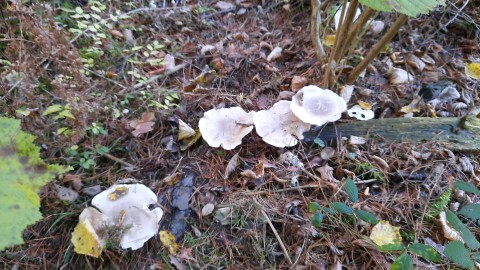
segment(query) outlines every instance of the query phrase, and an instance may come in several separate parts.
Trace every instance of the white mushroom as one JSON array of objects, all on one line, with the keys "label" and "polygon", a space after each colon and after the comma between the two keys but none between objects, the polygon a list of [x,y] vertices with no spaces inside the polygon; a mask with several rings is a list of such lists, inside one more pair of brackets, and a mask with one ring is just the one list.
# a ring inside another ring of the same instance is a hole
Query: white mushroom
[{"label": "white mushroom", "polygon": [[199,128],[203,138],[210,146],[215,147],[222,146],[225,150],[230,150],[241,144],[241,139],[253,130],[253,116],[255,112],[246,113],[241,107],[233,107],[231,108],[213,109],[205,112],[203,118],[200,119],[199,124]]},{"label": "white mushroom", "polygon": [[293,96],[290,107],[293,113],[303,122],[319,126],[340,119],[342,113],[348,108],[343,98],[339,96],[330,90],[317,87],[317,86],[310,85],[303,88]]},{"label": "white mushroom", "polygon": [[149,206],[157,204],[157,196],[147,186],[140,184],[121,184],[114,185],[94,197],[91,204],[96,207],[107,217],[109,223],[119,225],[126,229],[120,240],[120,244],[123,249],[131,248],[133,250],[141,248],[146,241],[158,233],[158,222],[162,219],[163,212],[161,208],[155,206],[151,211]]},{"label": "white mushroom", "polygon": [[258,112],[253,116],[253,120],[257,134],[267,143],[277,147],[288,147],[296,145],[298,143],[298,139],[303,139],[303,132],[309,130],[311,125],[303,122],[299,118],[294,115],[290,109],[290,101],[281,100],[273,105],[273,107],[268,110],[263,110]]}]

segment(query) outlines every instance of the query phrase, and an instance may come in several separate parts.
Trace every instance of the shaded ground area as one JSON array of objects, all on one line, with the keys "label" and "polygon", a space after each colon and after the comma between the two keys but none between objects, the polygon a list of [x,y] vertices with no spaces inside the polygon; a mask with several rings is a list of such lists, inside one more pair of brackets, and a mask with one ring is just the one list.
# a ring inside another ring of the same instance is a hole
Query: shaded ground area
[{"label": "shaded ground area", "polygon": [[[75,3],[45,2],[20,4],[15,1],[3,3],[0,45],[0,114],[22,118],[23,129],[36,135],[47,162],[72,165],[76,169],[55,183],[79,192],[80,196],[70,203],[59,200],[53,183],[43,188],[41,209],[45,219],[25,230],[25,244],[0,253],[3,268],[37,269],[334,269],[388,269],[398,254],[379,251],[368,238],[372,226],[354,217],[336,214],[327,217],[319,228],[313,227],[308,206],[312,201],[326,207],[332,202],[348,202],[344,184],[347,177],[355,179],[361,198],[351,207],[368,211],[400,228],[405,243],[423,242],[428,238],[439,245],[445,243],[442,228],[428,212],[434,201],[458,180],[480,185],[479,153],[456,153],[433,139],[422,144],[386,141],[379,138],[360,145],[340,138],[330,142],[303,143],[288,149],[278,149],[265,143],[255,132],[244,138],[242,145],[231,151],[210,147],[201,139],[189,145],[177,140],[180,119],[195,129],[204,112],[213,108],[240,106],[247,111],[268,109],[279,100],[291,98],[296,89],[294,76],[301,76],[307,84],[322,85],[323,66],[318,61],[310,39],[310,5],[305,1],[251,1],[222,4],[216,1],[148,7],[142,1],[97,3],[82,6],[82,13],[75,11]],[[479,83],[464,74],[466,62],[479,62],[479,1],[471,1],[461,13],[457,10],[464,4],[459,1],[426,16],[411,19],[356,83],[349,107],[360,100],[372,104],[376,118],[395,118],[411,113],[415,116],[461,117],[479,104]],[[80,213],[90,202],[95,190],[104,189],[124,178],[133,178],[147,185],[157,194],[166,214],[160,227],[173,231],[179,243],[179,253],[170,256],[156,236],[138,251],[121,250],[113,244],[97,259],[75,254],[69,239]],[[442,80],[453,83],[461,96],[433,107],[417,95],[423,86]],[[362,57],[379,36],[367,32],[353,57],[345,61],[345,73]],[[388,65],[408,70],[416,79],[406,84],[394,85],[389,82]],[[452,269],[448,260],[436,265],[414,256],[414,264],[419,269]],[[411,55],[432,59],[421,72],[406,63]],[[479,202],[479,196],[453,194],[451,203]],[[268,62],[267,57],[276,47],[283,48],[280,57]],[[394,15],[380,14],[376,19],[390,24]],[[480,231],[473,221],[464,220],[478,238]],[[207,203],[216,206],[213,213],[201,213]],[[93,29],[79,27],[78,20],[86,20]],[[146,122],[154,122],[150,131],[139,126]],[[233,170],[226,169],[233,158],[238,159]],[[96,15],[87,19],[74,17],[84,13]],[[342,84],[342,76],[332,90],[338,91]],[[345,115],[341,122],[354,121]],[[286,151],[291,153],[289,161],[285,161]],[[401,110],[410,105],[411,111]]]}]

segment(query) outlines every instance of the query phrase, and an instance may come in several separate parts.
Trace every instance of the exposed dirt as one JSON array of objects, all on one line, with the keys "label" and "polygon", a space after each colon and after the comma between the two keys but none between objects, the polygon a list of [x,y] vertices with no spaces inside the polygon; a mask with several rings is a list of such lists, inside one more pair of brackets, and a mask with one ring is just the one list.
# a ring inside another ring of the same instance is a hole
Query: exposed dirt
[{"label": "exposed dirt", "polygon": [[[345,178],[350,177],[358,182],[361,199],[351,207],[368,211],[400,228],[404,243],[424,242],[427,237],[439,244],[447,243],[435,218],[428,217],[428,207],[458,179],[479,185],[479,153],[454,153],[433,139],[423,144],[369,140],[366,144],[356,145],[340,140],[323,145],[303,143],[288,149],[305,164],[305,170],[280,162],[279,157],[288,150],[267,145],[254,131],[246,136],[239,147],[229,151],[209,146],[201,139],[183,152],[177,139],[179,118],[195,129],[203,113],[213,108],[240,106],[247,111],[269,109],[277,100],[290,99],[293,93],[291,85],[294,75],[306,78],[309,84],[322,85],[324,72],[310,41],[310,6],[308,1],[291,1],[288,7],[281,1],[253,1],[240,1],[233,9],[223,10],[214,5],[219,1],[200,1],[185,6],[138,10],[112,29],[122,31],[122,37],[111,34],[96,47],[104,50],[86,74],[81,72],[85,50],[95,45],[84,35],[77,36],[64,30],[72,23],[56,3],[2,4],[0,58],[11,62],[1,66],[0,114],[22,118],[23,129],[38,136],[37,143],[43,146],[42,156],[49,162],[75,166],[71,174],[80,176],[83,188],[100,185],[103,190],[122,178],[133,178],[147,185],[157,194],[166,214],[161,229],[176,230],[179,252],[170,256],[156,236],[137,251],[126,251],[112,246],[98,259],[76,254],[70,241],[70,235],[78,221],[78,214],[89,204],[92,197],[79,190],[81,196],[70,204],[57,199],[53,183],[43,188],[41,210],[45,218],[24,231],[25,243],[0,253],[0,262],[4,269],[335,269],[388,269],[399,253],[380,252],[369,240],[371,225],[350,216],[336,214],[326,217],[320,228],[313,227],[308,206],[312,201],[326,207],[332,202],[348,202],[344,188]],[[410,19],[384,52],[369,67],[365,75],[356,81],[349,108],[360,100],[372,104],[376,118],[403,117],[402,108],[413,102],[423,85],[444,80],[454,82],[461,97],[434,108],[422,99],[415,104],[414,116],[459,117],[479,104],[479,83],[464,74],[465,63],[480,60],[478,2],[473,0],[447,28],[441,29],[458,12],[451,4],[426,16]],[[123,52],[133,46],[150,44],[155,40],[162,44],[161,55],[172,55],[179,69],[169,71],[162,65],[136,65],[128,60],[137,57],[134,52]],[[393,54],[404,59],[415,53],[428,56],[434,61],[421,72],[399,60],[394,66],[405,69],[416,77],[411,83],[397,85],[389,84],[387,70]],[[348,72],[380,36],[366,33],[353,57],[344,63]],[[140,119],[145,111],[155,115],[153,130],[134,137],[131,121]],[[51,105],[69,103],[73,118],[56,119],[42,113]],[[435,265],[414,256],[414,266],[419,269],[452,269],[453,264],[447,260]],[[213,202],[216,211],[228,209],[224,225],[215,213],[202,217],[202,207]],[[189,196],[189,211],[180,213],[174,202],[181,192]],[[144,7],[136,1],[133,6],[113,1],[107,7],[125,12]],[[225,179],[225,171],[228,163],[237,153],[240,158],[238,167]],[[479,202],[479,196],[453,195],[451,202]],[[145,77],[159,76],[154,80],[143,84],[127,71],[136,70]],[[247,172],[260,163],[264,165],[264,174],[253,177]],[[267,62],[267,57],[275,47],[283,48],[280,58]],[[194,173],[193,188],[182,186],[180,179]],[[396,14],[381,14],[375,19],[391,24]],[[463,220],[479,239],[480,231],[473,221]],[[291,175],[300,170],[299,185],[291,187]],[[66,178],[55,181],[60,185],[74,189],[73,182]],[[343,74],[332,90],[339,91],[345,78]],[[67,136],[58,133],[64,126],[72,132]],[[109,147],[106,155],[96,151],[102,146]],[[92,166],[83,166],[88,158],[93,160]],[[98,135],[93,122],[102,127]],[[345,115],[340,121],[354,121]],[[125,29],[133,30],[130,38]]]}]

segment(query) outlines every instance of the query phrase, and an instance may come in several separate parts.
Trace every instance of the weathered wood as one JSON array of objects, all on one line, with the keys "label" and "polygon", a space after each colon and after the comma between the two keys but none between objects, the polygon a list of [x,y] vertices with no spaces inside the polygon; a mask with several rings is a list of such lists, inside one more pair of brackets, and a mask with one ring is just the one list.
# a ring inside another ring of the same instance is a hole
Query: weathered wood
[{"label": "weathered wood", "polygon": [[325,126],[314,128],[304,134],[305,137],[304,142],[313,142],[314,139],[319,138],[326,141],[343,137],[358,136],[381,141],[392,142],[390,141],[419,143],[433,141],[440,142],[452,151],[465,152],[473,152],[480,151],[480,110],[477,109],[466,117],[446,118],[430,118],[426,117],[410,118],[398,118],[376,119],[365,121],[353,121],[338,123],[331,123]]}]

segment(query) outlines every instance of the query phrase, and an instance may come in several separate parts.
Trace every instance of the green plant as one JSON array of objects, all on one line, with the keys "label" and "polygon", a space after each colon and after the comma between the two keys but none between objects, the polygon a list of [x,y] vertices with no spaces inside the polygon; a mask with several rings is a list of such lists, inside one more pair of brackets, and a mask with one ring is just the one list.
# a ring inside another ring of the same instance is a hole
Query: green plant
[{"label": "green plant", "polygon": [[39,148],[33,144],[35,137],[20,130],[20,121],[0,116],[0,183],[3,187],[0,191],[0,250],[13,245],[23,243],[22,232],[25,227],[39,220],[42,216],[39,210],[40,204],[40,198],[37,194],[42,186],[52,180],[57,175],[68,171],[72,168],[58,165],[51,165],[44,162],[40,157]]},{"label": "green plant", "polygon": [[[357,79],[359,75],[368,65],[375,58],[397,33],[402,25],[408,20],[408,16],[416,17],[419,14],[426,14],[439,5],[445,5],[445,0],[419,0],[414,4],[408,0],[351,0],[349,4],[348,8],[342,8],[341,12],[339,29],[338,29],[333,47],[327,59],[327,55],[322,45],[321,39],[319,36],[322,22],[321,13],[322,4],[320,0],[311,0],[312,9],[311,22],[311,39],[316,49],[318,58],[322,62],[326,62],[326,75],[324,81],[324,86],[328,88],[336,81],[335,66],[338,63],[345,57],[349,57],[356,43],[354,40],[362,35],[363,29],[369,22],[370,18],[375,15],[376,11],[389,12],[394,10],[400,13],[393,25],[390,28],[375,44],[360,63],[352,70],[346,80],[346,84],[351,84]],[[366,8],[355,22],[354,20],[356,11],[360,3],[366,6]],[[346,6],[347,1],[343,0],[343,6]]]},{"label": "green plant", "polygon": [[74,145],[69,148],[68,152],[70,156],[71,156],[75,159],[71,161],[72,166],[73,165],[77,165],[87,170],[89,170],[93,168],[96,164],[96,160],[98,157],[110,152],[110,148],[105,146],[101,146],[96,148],[92,150],[84,149],[80,149],[79,145]]},{"label": "green plant", "polygon": [[[338,213],[350,216],[353,216],[366,222],[374,225],[374,224],[378,223],[378,219],[370,212],[358,209],[354,209],[346,203],[342,202],[332,202],[329,207],[325,207],[316,202],[313,202],[308,205],[308,211],[314,214],[311,219],[312,225],[316,227],[320,227],[323,221],[325,215],[332,215]],[[345,190],[351,203],[358,203],[358,189],[356,185],[352,179],[347,178],[345,185]]]}]

